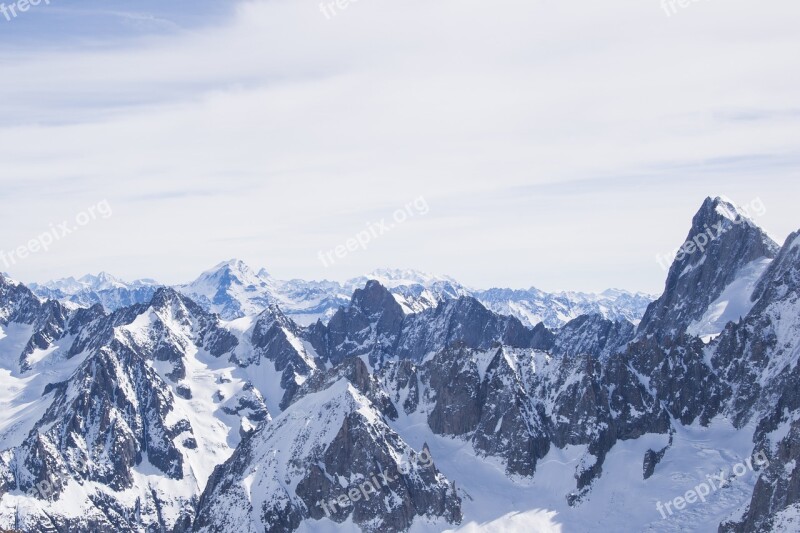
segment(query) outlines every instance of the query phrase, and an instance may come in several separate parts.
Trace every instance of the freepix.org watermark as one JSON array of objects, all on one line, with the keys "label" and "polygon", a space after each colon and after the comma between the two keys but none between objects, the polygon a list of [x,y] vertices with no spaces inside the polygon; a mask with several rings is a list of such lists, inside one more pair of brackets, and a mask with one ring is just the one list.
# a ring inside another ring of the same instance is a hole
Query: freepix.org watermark
[{"label": "freepix.org watermark", "polygon": [[352,4],[356,3],[359,0],[336,0],[332,1],[325,1],[320,3],[319,5],[321,13],[329,20],[336,17],[339,11],[344,11]]},{"label": "freepix.org watermark", "polygon": [[[736,225],[744,223],[746,219],[741,217],[736,217],[732,224],[726,225],[721,221],[710,227],[706,225],[703,232],[696,235],[693,239],[689,240],[669,254],[656,254],[656,260],[665,271],[668,271],[673,262],[683,260],[686,256],[690,256],[699,251],[701,254],[705,253],[707,245],[715,241]],[[750,219],[763,216],[766,212],[766,208],[763,202],[760,198],[756,198],[749,203],[739,208],[747,218]]]},{"label": "freepix.org watermark", "polygon": [[428,204],[424,197],[420,196],[392,213],[392,223],[383,218],[377,223],[367,222],[367,230],[362,230],[329,251],[319,251],[318,256],[323,265],[327,268],[335,263],[337,259],[342,259],[349,253],[360,249],[365,250],[371,241],[391,231],[399,225],[416,216],[428,214],[429,210]]},{"label": "freepix.org watermark", "polygon": [[64,221],[58,224],[50,224],[48,230],[31,239],[26,243],[8,251],[0,250],[0,261],[4,264],[5,268],[9,268],[32,255],[41,252],[47,252],[53,244],[76,232],[81,228],[98,219],[106,219],[113,215],[113,211],[107,200],[103,200],[77,214],[72,222]]},{"label": "freepix.org watermark", "polygon": [[[72,475],[67,472],[61,471],[55,472],[55,478],[52,482],[48,479],[43,480],[33,485],[26,493],[30,497],[49,501],[55,496],[56,490],[62,486],[66,485],[73,479]],[[79,456],[75,462],[75,472],[85,472],[89,465]]]},{"label": "freepix.org watermark", "polygon": [[[335,498],[317,503],[317,507],[321,507],[327,518],[337,511],[337,506],[343,510],[352,506],[354,502],[362,500],[369,501],[371,497],[379,494],[382,487],[389,487],[391,483],[399,479],[401,474],[406,475],[411,472],[410,464],[402,462],[398,465],[400,470],[393,475],[387,469],[374,475],[360,483],[354,484],[343,494]],[[432,457],[426,448],[416,458],[416,462],[421,466],[427,468],[434,466]]]},{"label": "freepix.org watermark", "polygon": [[679,8],[683,9],[687,8],[694,3],[701,1],[702,0],[661,0],[661,6],[667,17],[670,17],[677,13]]},{"label": "freepix.org watermark", "polygon": [[663,503],[659,500],[656,504],[656,509],[664,520],[678,511],[682,511],[690,505],[699,501],[704,503],[709,495],[730,484],[737,478],[744,476],[748,472],[753,471],[755,466],[761,468],[769,465],[768,459],[763,451],[760,451],[743,462],[733,465],[730,470],[724,469],[714,475],[706,475],[706,482],[699,484],[682,495]]},{"label": "freepix.org watermark", "polygon": [[17,2],[9,4],[0,3],[0,14],[2,14],[6,21],[11,21],[21,14],[27,12],[32,7],[36,7],[42,4],[50,5],[50,0],[18,0]]}]

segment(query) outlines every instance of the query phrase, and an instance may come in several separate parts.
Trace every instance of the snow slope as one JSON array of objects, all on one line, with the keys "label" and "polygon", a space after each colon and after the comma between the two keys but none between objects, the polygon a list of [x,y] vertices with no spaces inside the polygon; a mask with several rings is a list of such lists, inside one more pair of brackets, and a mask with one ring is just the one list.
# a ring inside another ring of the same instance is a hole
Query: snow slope
[{"label": "snow slope", "polygon": [[735,322],[747,315],[755,304],[751,297],[756,285],[768,266],[772,263],[772,259],[762,258],[748,264],[741,269],[736,279],[731,282],[717,299],[711,303],[703,316],[699,319],[691,323],[687,329],[687,333],[700,337],[707,342],[718,336],[728,322]]}]

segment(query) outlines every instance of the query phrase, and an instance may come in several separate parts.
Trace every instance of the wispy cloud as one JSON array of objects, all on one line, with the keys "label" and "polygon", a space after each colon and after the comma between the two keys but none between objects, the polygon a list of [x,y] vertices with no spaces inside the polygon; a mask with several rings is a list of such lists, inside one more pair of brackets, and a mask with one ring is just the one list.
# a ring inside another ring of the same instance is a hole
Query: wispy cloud
[{"label": "wispy cloud", "polygon": [[[339,15],[334,25],[321,16],[316,3],[274,0],[239,3],[224,17],[204,3],[179,9],[143,4],[134,13],[114,3],[104,13],[121,23],[165,24],[156,32],[116,37],[99,32],[91,45],[0,49],[0,180],[21,180],[35,188],[51,180],[79,180],[81,187],[48,200],[13,188],[5,199],[12,206],[0,214],[0,238],[15,240],[15,232],[34,226],[41,212],[108,198],[117,206],[113,222],[88,233],[63,252],[29,264],[25,275],[40,277],[103,267],[129,277],[185,278],[221,257],[240,256],[286,276],[323,276],[309,256],[328,245],[331,234],[348,233],[351,223],[403,198],[423,195],[436,207],[424,220],[348,259],[327,275],[345,277],[377,266],[404,264],[457,275],[473,285],[494,284],[501,277],[514,285],[577,289],[620,286],[654,291],[663,280],[647,249],[639,260],[620,251],[651,238],[655,249],[668,249],[684,236],[688,218],[706,195],[724,193],[734,198],[762,197],[771,207],[766,223],[777,233],[792,230],[794,211],[783,189],[795,173],[800,79],[790,60],[800,52],[800,38],[791,22],[800,10],[798,3],[778,0],[769,12],[751,2],[709,3],[668,21],[655,5],[617,0],[575,8],[554,2],[451,0],[370,0]],[[580,273],[564,267],[582,253],[594,262]],[[182,264],[162,260],[156,272],[146,259],[153,257],[180,257]],[[666,221],[645,227],[640,221],[656,213]],[[475,261],[475,250],[487,250],[495,260]],[[78,9],[104,12],[95,4]]]}]

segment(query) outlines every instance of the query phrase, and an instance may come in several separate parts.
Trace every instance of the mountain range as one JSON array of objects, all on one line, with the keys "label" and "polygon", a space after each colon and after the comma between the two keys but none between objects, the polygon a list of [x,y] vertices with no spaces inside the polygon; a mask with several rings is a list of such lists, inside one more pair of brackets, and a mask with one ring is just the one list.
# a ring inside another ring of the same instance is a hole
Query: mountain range
[{"label": "mountain range", "polygon": [[[627,320],[637,324],[654,296],[612,289],[596,294],[573,292],[549,293],[533,288],[522,290],[494,288],[487,290],[470,289],[449,277],[433,275],[414,270],[382,269],[341,283],[333,281],[277,280],[264,269],[256,271],[241,261],[236,259],[223,262],[203,273],[194,281],[173,287],[178,291],[190,297],[208,311],[219,314],[226,321],[257,314],[275,303],[298,324],[306,326],[320,320],[327,322],[341,306],[347,305],[353,292],[370,280],[377,280],[392,293],[406,313],[415,313],[433,307],[446,300],[470,295],[497,313],[516,317],[526,325],[533,327],[542,321],[548,328],[559,328],[572,319],[585,314],[599,314],[610,320]],[[88,307],[99,302],[108,313],[132,304],[148,302],[160,284],[150,278],[127,283],[104,272],[96,276],[88,275],[78,279],[66,278],[28,286],[39,298],[60,300],[64,305]]]},{"label": "mountain range", "polygon": [[0,275],[0,528],[21,531],[181,532],[332,531],[714,531],[727,532],[798,531],[800,519],[800,230],[779,245],[726,198],[707,198],[691,222],[686,242],[696,242],[716,228],[702,248],[679,255],[669,269],[663,293],[656,298],[614,290],[598,295],[498,289],[473,292],[450,279],[405,271],[382,271],[347,283],[278,281],[237,261],[225,262],[186,285],[168,288],[146,280],[126,285],[106,275],[27,286]]}]

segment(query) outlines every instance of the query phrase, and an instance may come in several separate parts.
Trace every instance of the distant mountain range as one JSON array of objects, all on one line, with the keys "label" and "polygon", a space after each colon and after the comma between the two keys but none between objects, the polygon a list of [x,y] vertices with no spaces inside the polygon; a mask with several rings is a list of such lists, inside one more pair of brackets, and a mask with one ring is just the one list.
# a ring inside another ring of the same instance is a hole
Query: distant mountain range
[{"label": "distant mountain range", "polygon": [[[702,249],[678,256],[669,270],[663,293],[648,305],[639,323],[594,312],[568,319],[578,308],[575,296],[496,290],[497,302],[529,301],[529,312],[559,321],[557,327],[499,312],[452,280],[403,271],[380,272],[360,279],[346,302],[337,284],[276,281],[233,260],[216,267],[183,287],[157,287],[155,283],[122,284],[106,275],[37,287],[64,295],[47,301],[22,284],[0,275],[0,528],[36,532],[269,532],[363,531],[368,532],[513,531],[556,532],[699,531],[738,532],[797,531],[800,507],[800,230],[779,245],[726,199],[707,198],[691,222],[687,243],[716,226],[719,235]],[[147,301],[117,307],[118,296],[86,307],[71,296],[152,288]],[[635,300],[636,295],[614,292],[585,298],[589,306]],[[288,309],[293,302],[306,321],[297,323]]]},{"label": "distant mountain range", "polygon": [[[413,270],[383,269],[341,283],[332,281],[276,280],[264,269],[257,271],[236,259],[220,263],[191,282],[174,288],[194,300],[208,311],[219,314],[225,321],[256,315],[275,303],[299,325],[309,325],[319,320],[326,323],[341,306],[347,305],[354,290],[364,286],[368,280],[378,281],[391,292],[407,315],[435,307],[441,302],[471,295],[496,313],[517,317],[523,324],[533,327],[541,322],[549,328],[559,328],[571,320],[585,314],[598,314],[610,320],[628,320],[636,325],[655,296],[618,290],[608,290],[600,294],[592,294],[573,292],[549,293],[533,288],[522,290],[505,289],[473,290],[446,276],[437,276]],[[95,276],[88,275],[79,279],[67,278],[28,286],[36,295],[45,299],[56,299],[66,304],[88,307],[99,302],[109,313],[125,306],[149,301],[159,284],[148,279],[127,283],[106,273]]]},{"label": "distant mountain range", "polygon": [[39,284],[35,283],[29,284],[29,288],[40,298],[58,300],[69,306],[90,307],[96,304],[101,304],[106,310],[114,310],[138,303],[149,302],[159,285],[155,280],[145,279],[139,280],[129,283],[118,279],[106,273],[102,272],[96,276],[92,275],[86,275],[78,279],[71,277]]}]

